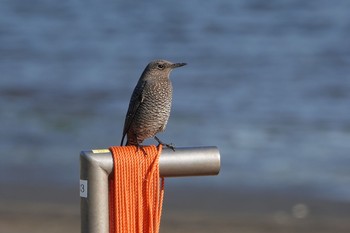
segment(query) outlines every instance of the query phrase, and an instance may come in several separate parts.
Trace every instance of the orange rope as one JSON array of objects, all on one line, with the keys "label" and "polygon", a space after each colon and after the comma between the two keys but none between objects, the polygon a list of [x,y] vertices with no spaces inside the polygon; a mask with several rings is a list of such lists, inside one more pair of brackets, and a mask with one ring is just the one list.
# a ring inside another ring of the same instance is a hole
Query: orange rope
[{"label": "orange rope", "polygon": [[114,146],[109,148],[112,153],[114,162],[114,168],[109,178],[109,206],[110,216],[109,220],[110,228],[110,233],[158,233],[159,231],[164,191],[164,177],[160,182],[159,169],[159,157],[162,150],[161,144],[158,148],[155,146],[146,146],[137,149],[136,146]]}]

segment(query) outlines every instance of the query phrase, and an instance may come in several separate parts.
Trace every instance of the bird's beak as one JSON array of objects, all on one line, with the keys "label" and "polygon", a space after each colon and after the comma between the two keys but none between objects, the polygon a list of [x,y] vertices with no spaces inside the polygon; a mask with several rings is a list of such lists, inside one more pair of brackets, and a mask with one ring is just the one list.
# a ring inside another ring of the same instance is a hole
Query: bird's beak
[{"label": "bird's beak", "polygon": [[175,63],[171,65],[171,68],[175,68],[184,66],[188,63]]}]

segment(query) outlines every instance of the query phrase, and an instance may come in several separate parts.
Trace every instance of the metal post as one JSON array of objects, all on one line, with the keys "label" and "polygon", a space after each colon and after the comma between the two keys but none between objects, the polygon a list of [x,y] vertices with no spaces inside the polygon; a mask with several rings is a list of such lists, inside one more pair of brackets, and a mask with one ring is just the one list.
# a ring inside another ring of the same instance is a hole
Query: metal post
[{"label": "metal post", "polygon": [[[113,169],[113,160],[112,155],[108,149],[101,149],[103,150],[82,151],[80,157],[80,185],[81,207],[81,233],[109,233],[109,218],[108,195],[108,177]],[[217,175],[220,170],[220,154],[217,147],[200,147],[196,148],[176,148],[175,152],[167,148],[163,148],[159,161],[160,175],[163,177],[200,176],[211,175]]]}]

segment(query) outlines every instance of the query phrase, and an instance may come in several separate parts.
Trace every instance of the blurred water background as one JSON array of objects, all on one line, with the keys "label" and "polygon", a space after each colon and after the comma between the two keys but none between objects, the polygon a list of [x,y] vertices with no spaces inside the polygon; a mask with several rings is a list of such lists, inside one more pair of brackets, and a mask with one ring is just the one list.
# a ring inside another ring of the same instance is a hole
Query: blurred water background
[{"label": "blurred water background", "polygon": [[[279,192],[336,200],[350,201],[350,42],[350,2],[345,0],[329,1],[303,1],[299,0],[267,1],[252,0],[224,1],[74,1],[37,1],[3,0],[0,4],[0,125],[0,185],[61,187],[76,186],[78,191],[80,151],[119,145],[125,115],[131,93],[146,64],[152,59],[161,58],[176,62],[187,62],[188,66],[176,70],[171,74],[174,90],[172,114],[165,132],[159,137],[180,147],[214,145],[219,147],[222,157],[222,168],[219,177],[168,179],[171,185],[179,186],[188,185],[237,190],[261,190],[265,192]],[[150,139],[147,143],[156,143]]]}]

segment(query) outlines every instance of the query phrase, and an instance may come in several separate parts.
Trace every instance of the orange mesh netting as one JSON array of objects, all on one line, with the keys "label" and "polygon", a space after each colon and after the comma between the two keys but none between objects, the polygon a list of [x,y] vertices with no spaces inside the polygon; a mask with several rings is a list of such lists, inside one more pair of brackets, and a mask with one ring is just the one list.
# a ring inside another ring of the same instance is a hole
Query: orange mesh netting
[{"label": "orange mesh netting", "polygon": [[164,179],[159,177],[159,157],[162,150],[161,144],[159,147],[153,146],[145,146],[137,149],[136,146],[117,146],[109,148],[112,153],[114,162],[114,168],[109,178],[109,189],[110,233],[158,233],[159,231],[164,191]]}]

